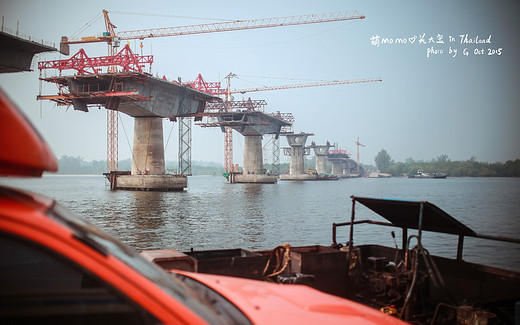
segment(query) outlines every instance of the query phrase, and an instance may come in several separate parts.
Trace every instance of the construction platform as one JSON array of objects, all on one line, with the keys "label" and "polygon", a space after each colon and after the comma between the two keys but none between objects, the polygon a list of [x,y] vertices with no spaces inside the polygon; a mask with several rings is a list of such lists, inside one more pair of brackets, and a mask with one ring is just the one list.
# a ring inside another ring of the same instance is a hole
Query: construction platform
[{"label": "construction platform", "polygon": [[173,116],[189,116],[204,112],[206,101],[218,100],[218,97],[201,92],[184,85],[164,80],[145,73],[129,72],[120,72],[116,73],[92,74],[42,78],[42,80],[57,84],[60,94],[53,96],[38,96],[38,99],[55,101],[59,104],[68,106],[72,105],[75,110],[87,112],[89,107],[103,107],[121,112],[135,118],[142,117],[156,117],[167,118]]},{"label": "construction platform", "polygon": [[132,156],[132,172],[115,172],[106,174],[112,189],[133,190],[170,191],[182,190],[187,187],[187,177],[183,175],[174,175],[166,174],[165,167],[162,119],[174,116],[197,116],[204,112],[206,102],[210,101],[219,100],[219,98],[193,89],[188,86],[154,77],[145,73],[127,72],[50,77],[41,79],[58,85],[59,95],[49,96],[39,96],[38,99],[53,100],[60,105],[73,106],[75,110],[86,112],[93,107],[104,107],[109,110],[120,112],[134,117],[134,141]]},{"label": "construction platform", "polygon": [[265,174],[263,166],[263,155],[262,136],[266,134],[273,134],[278,137],[281,131],[282,127],[291,125],[291,123],[285,120],[281,114],[267,114],[260,111],[249,109],[245,109],[234,112],[221,112],[217,113],[208,121],[199,125],[206,127],[220,127],[224,133],[226,127],[230,127],[244,136],[244,153],[242,173],[233,172],[228,175],[228,182],[233,183],[277,183],[277,176]]}]

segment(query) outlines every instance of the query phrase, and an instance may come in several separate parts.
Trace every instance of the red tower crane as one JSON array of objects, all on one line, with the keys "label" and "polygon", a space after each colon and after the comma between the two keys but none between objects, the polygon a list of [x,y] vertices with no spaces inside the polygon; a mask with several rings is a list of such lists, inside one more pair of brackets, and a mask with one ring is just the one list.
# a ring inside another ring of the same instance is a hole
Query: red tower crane
[{"label": "red tower crane", "polygon": [[[146,29],[117,32],[115,30],[116,26],[111,22],[107,11],[103,10],[106,31],[100,36],[83,37],[80,39],[69,39],[63,35],[60,45],[60,52],[69,56],[69,44],[75,44],[105,42],[108,44],[108,50],[109,56],[113,56],[115,52],[114,48],[119,47],[121,40],[126,40],[173,36],[189,35],[220,32],[242,30],[266,28],[298,25],[360,19],[366,18],[355,10],[316,14],[246,20],[240,20],[225,22],[184,26],[160,28]],[[107,110],[107,164],[109,171],[117,169],[118,153],[118,130],[117,111],[111,110]],[[226,146],[232,146],[232,140],[226,139]],[[230,96],[229,87],[228,88],[227,96]],[[227,131],[226,134],[231,133]]]},{"label": "red tower crane", "polygon": [[[263,91],[278,90],[299,88],[314,87],[336,85],[347,84],[351,84],[373,82],[379,82],[383,80],[380,78],[364,78],[366,79],[347,80],[343,80],[325,81],[309,83],[297,84],[282,85],[276,86],[268,86],[253,88],[243,89],[239,89],[231,90],[230,93],[241,93]],[[359,143],[359,139],[358,137],[357,168],[358,173],[359,171],[359,145],[365,146]],[[225,147],[226,152],[225,156],[232,155],[232,148]]]},{"label": "red tower crane", "polygon": [[358,137],[355,143],[357,146],[357,171],[359,174],[360,170],[360,161],[359,163],[360,157],[360,152],[359,148],[360,146],[365,147],[365,145],[361,144],[359,141],[359,137]]},{"label": "red tower crane", "polygon": [[[344,80],[324,81],[308,83],[271,86],[267,86],[254,88],[240,89],[236,89],[230,90],[230,77],[236,77],[236,74],[230,73],[226,76],[227,82],[227,88],[220,88],[222,87],[220,82],[206,82],[200,73],[193,82],[188,82],[189,85],[198,90],[215,95],[226,95],[225,101],[229,102],[230,98],[230,94],[265,91],[289,89],[299,88],[314,87],[335,85],[374,82],[382,81],[382,78],[370,78],[350,80]],[[226,173],[227,172],[233,171],[233,143],[232,128],[226,127],[225,132],[224,155],[225,159],[224,164]],[[359,145],[358,147],[358,173],[359,171]]]}]

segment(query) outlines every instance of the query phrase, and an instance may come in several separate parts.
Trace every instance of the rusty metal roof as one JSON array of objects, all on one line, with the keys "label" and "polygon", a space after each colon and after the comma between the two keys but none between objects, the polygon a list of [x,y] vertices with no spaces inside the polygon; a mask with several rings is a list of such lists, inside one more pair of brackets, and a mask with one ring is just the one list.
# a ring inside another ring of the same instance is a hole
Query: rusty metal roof
[{"label": "rusty metal roof", "polygon": [[420,205],[423,204],[423,221],[422,230],[452,234],[456,235],[475,236],[475,232],[463,224],[435,205],[426,201],[410,201],[389,199],[356,197],[352,195],[352,199],[360,203],[389,221],[394,225],[401,228],[418,229],[420,212]]}]

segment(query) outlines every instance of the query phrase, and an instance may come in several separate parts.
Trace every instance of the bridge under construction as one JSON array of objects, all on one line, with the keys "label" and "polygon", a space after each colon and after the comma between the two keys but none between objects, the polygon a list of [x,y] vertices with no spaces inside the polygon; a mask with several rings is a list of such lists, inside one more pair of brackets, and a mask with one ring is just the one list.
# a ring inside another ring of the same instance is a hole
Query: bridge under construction
[{"label": "bridge under construction", "polygon": [[[230,94],[258,91],[382,81],[378,78],[353,80],[345,80],[233,90],[229,87],[232,74],[227,75],[228,84],[226,88],[217,83],[206,83],[200,75],[195,82],[185,83],[154,77],[144,69],[147,65],[151,68],[154,56],[133,54],[128,44],[116,53],[121,41],[160,37],[286,26],[341,21],[366,18],[355,11],[347,11],[332,13],[227,22],[187,26],[116,32],[107,11],[103,10],[106,30],[102,36],[89,36],[78,39],[70,39],[64,36],[60,44],[60,52],[69,56],[70,45],[103,42],[108,44],[108,56],[90,58],[82,48],[69,59],[39,62],[40,80],[56,84],[58,95],[39,95],[38,99],[55,101],[58,105],[73,106],[75,110],[86,112],[92,107],[104,107],[107,111],[107,173],[112,189],[172,191],[187,188],[187,176],[191,175],[191,122],[193,117],[202,127],[219,127],[225,132],[225,170],[231,182],[276,183],[276,175],[267,175],[263,167],[262,136],[270,134],[278,141],[281,132],[292,139],[285,128],[291,128],[294,118],[286,113],[270,114],[251,106],[251,99],[246,103],[234,102]],[[118,171],[118,113],[126,114],[134,118],[134,140],[131,171]],[[177,174],[166,174],[165,167],[162,121],[163,117],[179,123],[179,169]],[[244,165],[241,172],[232,161],[232,129],[244,136]],[[59,72],[59,76],[43,77],[41,71],[51,69]],[[62,75],[63,70],[75,70],[77,74],[66,76]],[[244,109],[239,105],[250,105]]]}]

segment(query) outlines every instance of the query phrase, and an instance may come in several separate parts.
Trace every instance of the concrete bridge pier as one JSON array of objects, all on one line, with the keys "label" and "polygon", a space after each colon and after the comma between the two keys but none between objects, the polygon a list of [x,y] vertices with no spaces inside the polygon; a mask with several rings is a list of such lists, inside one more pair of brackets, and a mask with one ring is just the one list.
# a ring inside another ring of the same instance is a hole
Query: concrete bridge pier
[{"label": "concrete bridge pier", "polygon": [[348,167],[347,163],[349,156],[345,149],[341,149],[335,148],[337,149],[329,150],[328,154],[327,159],[332,165],[332,173],[336,175],[341,178],[348,177]]},{"label": "concrete bridge pier", "polygon": [[349,173],[348,161],[344,161],[343,164],[343,170],[342,174],[344,175],[348,175]]},{"label": "concrete bridge pier", "polygon": [[327,141],[327,145],[315,145],[314,143],[310,146],[314,149],[314,153],[316,157],[316,171],[318,174],[322,174],[327,172],[326,164],[327,162],[328,151],[331,146]]},{"label": "concrete bridge pier", "polygon": [[244,135],[244,145],[243,168],[242,174],[238,174],[234,175],[233,183],[276,183],[278,178],[274,175],[266,175],[263,166],[262,135]]},{"label": "concrete bridge pier", "polygon": [[300,133],[298,134],[286,134],[287,141],[290,147],[288,148],[284,148],[284,154],[290,156],[290,170],[289,174],[280,174],[280,180],[316,180],[316,175],[311,175],[304,172],[304,156],[310,154],[310,148],[305,146],[308,136],[314,135],[310,133]]},{"label": "concrete bridge pier", "polygon": [[244,159],[242,173],[235,171],[229,173],[227,177],[230,183],[277,183],[277,175],[264,175],[263,158],[262,136],[266,134],[273,134],[278,137],[282,127],[290,125],[288,121],[284,120],[280,115],[267,114],[249,107],[248,106],[253,102],[250,100],[244,102],[246,109],[237,111],[223,112],[218,115],[216,123],[206,123],[205,126],[216,127],[221,127],[223,132],[225,127],[230,127],[244,136]]},{"label": "concrete bridge pier", "polygon": [[343,169],[344,163],[341,161],[332,161],[332,173],[338,175],[342,175],[344,167]]},{"label": "concrete bridge pier", "polygon": [[[68,94],[63,94],[47,96],[38,96],[39,100],[49,99],[65,105],[72,105],[75,110],[88,112],[90,108],[102,106],[107,109],[130,116],[134,118],[134,146],[132,156],[132,171],[109,170],[105,175],[109,180],[111,189],[154,191],[181,191],[187,187],[187,175],[171,175],[165,173],[162,118],[188,118],[205,112],[206,102],[217,101],[218,97],[201,92],[179,83],[172,82],[143,73],[128,71],[107,73],[83,74],[68,76],[60,76],[40,79],[58,85],[59,89],[68,88]],[[116,158],[116,156],[111,151],[111,158]],[[191,135],[186,132],[187,138],[191,139]],[[178,158],[186,158],[180,154]]]},{"label": "concrete bridge pier", "polygon": [[182,190],[187,187],[187,177],[183,175],[169,175],[165,173],[165,167],[162,118],[156,117],[140,117],[134,119],[134,137],[132,157],[132,166],[130,175],[118,175],[116,182],[117,189],[154,191],[173,191]]},{"label": "concrete bridge pier", "polygon": [[143,118],[134,118],[134,134],[131,175],[160,175],[165,174],[165,167],[163,137],[163,126],[161,118]]}]

